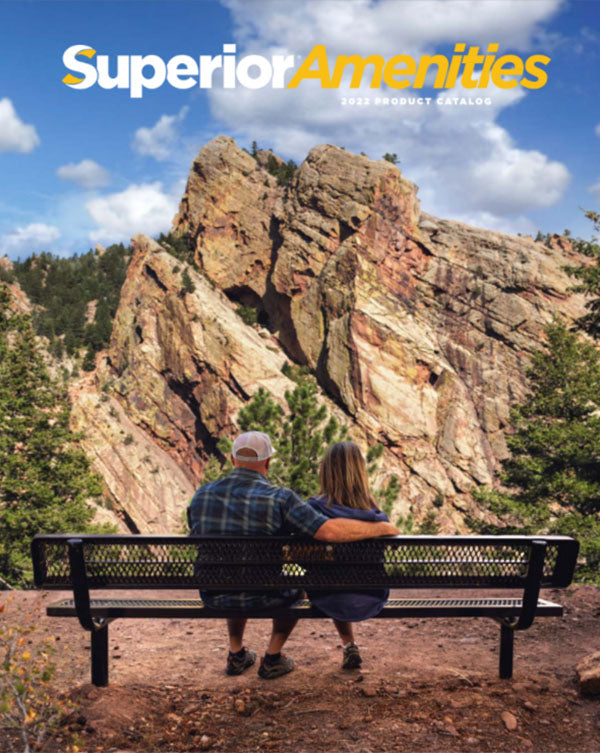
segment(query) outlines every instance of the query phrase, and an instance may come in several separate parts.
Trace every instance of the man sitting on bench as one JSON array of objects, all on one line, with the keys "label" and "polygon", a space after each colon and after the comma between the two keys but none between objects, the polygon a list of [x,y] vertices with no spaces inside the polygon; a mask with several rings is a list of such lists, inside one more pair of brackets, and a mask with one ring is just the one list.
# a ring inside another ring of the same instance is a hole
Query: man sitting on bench
[{"label": "man sitting on bench", "polygon": [[[291,490],[270,484],[266,477],[273,450],[269,436],[261,432],[251,431],[239,435],[233,443],[232,458],[234,469],[226,478],[203,485],[196,492],[188,509],[188,517],[191,533],[195,535],[251,536],[298,534],[329,542],[346,542],[400,533],[393,524],[386,522],[369,522],[340,518],[328,518],[318,511],[313,509]],[[290,605],[301,597],[301,590],[291,590],[278,592],[235,592],[219,593],[200,591],[205,606],[237,610],[251,615],[258,610]],[[259,677],[272,679],[293,671],[293,660],[280,652],[297,622],[296,618],[274,618],[270,640],[258,671]],[[230,675],[238,675],[254,664],[257,655],[243,646],[243,638],[247,617],[227,618],[230,651],[227,659],[226,672]]]}]

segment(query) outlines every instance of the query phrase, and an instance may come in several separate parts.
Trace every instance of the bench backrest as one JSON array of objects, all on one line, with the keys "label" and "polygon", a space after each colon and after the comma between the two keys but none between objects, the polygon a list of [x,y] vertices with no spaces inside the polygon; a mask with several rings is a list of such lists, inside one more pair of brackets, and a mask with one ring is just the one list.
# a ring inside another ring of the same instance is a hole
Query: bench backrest
[{"label": "bench backrest", "polygon": [[268,537],[264,538],[122,535],[105,536],[37,535],[32,542],[35,585],[48,589],[68,589],[72,587],[71,566],[75,550],[90,589],[119,588],[234,590],[263,590],[302,587],[325,588],[340,591],[379,587],[400,588],[436,587],[444,588],[524,588],[535,551],[543,587],[563,587],[571,582],[578,552],[578,543],[569,537],[495,536],[408,536],[388,537],[343,544],[330,544],[294,537]]}]

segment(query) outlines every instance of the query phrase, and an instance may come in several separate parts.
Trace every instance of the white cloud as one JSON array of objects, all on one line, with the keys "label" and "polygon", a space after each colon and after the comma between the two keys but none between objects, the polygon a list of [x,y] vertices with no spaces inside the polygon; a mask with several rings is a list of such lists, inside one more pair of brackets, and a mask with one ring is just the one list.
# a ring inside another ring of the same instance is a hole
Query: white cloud
[{"label": "white cloud", "polygon": [[177,115],[162,115],[153,127],[141,127],[134,133],[132,148],[140,154],[146,156],[150,156],[159,161],[164,161],[172,154],[178,138],[177,126],[185,117],[189,108],[185,105]]},{"label": "white cloud", "polygon": [[10,99],[3,97],[0,101],[0,153],[7,152],[29,153],[41,142],[34,126],[24,123],[18,116]]},{"label": "white cloud", "polygon": [[57,175],[60,179],[72,181],[85,188],[96,188],[106,185],[109,181],[109,174],[106,169],[91,159],[85,159],[78,163],[71,163],[61,166],[57,170]]},{"label": "white cloud", "polygon": [[476,212],[471,214],[457,215],[455,219],[470,225],[514,235],[518,234],[536,236],[538,228],[529,218],[522,216],[518,216],[514,218],[506,218],[495,215],[488,212]]},{"label": "white cloud", "polygon": [[7,254],[14,257],[20,254],[24,254],[28,256],[34,253],[49,250],[48,246],[58,239],[62,235],[57,227],[41,223],[32,223],[24,227],[17,227],[11,232],[6,234],[0,238],[0,252]]},{"label": "white cloud", "polygon": [[[350,89],[346,80],[338,90],[321,89],[318,82],[304,81],[296,90],[246,89],[225,90],[216,86],[208,92],[213,116],[244,144],[256,139],[260,146],[271,146],[282,155],[302,159],[310,148],[321,143],[334,143],[378,159],[386,152],[397,152],[404,175],[418,184],[424,209],[445,217],[489,219],[497,229],[517,228],[526,233],[524,215],[529,210],[549,206],[560,199],[570,179],[567,167],[536,150],[522,149],[508,131],[497,123],[499,114],[528,96],[521,86],[510,89],[456,89],[439,92],[443,97],[490,97],[491,105],[421,105],[374,106],[375,97],[416,98],[424,92],[412,90]],[[356,0],[352,3],[324,0],[284,5],[267,1],[225,0],[234,17],[239,56],[250,51],[266,55],[275,52],[304,53],[317,43],[325,44],[331,61],[336,55],[377,53],[387,57],[403,52],[415,55],[434,52],[436,44],[467,40],[470,44],[498,42],[501,49],[525,49],[543,31],[542,26],[560,8],[561,0],[532,0],[526,4],[516,0],[415,0],[411,2]],[[371,106],[342,106],[342,97],[370,98]]]},{"label": "white cloud", "polygon": [[143,184],[133,184],[123,191],[92,199],[85,204],[86,210],[99,227],[88,234],[92,242],[115,242],[127,240],[134,234],[141,232],[152,236],[169,229],[178,206],[179,196],[165,193],[160,182]]},{"label": "white cloud", "polygon": [[595,128],[595,134],[600,137],[600,124],[598,124]]},{"label": "white cloud", "polygon": [[483,44],[494,42],[513,49],[526,49],[546,22],[564,5],[563,0],[467,0],[412,0],[406,3],[395,0],[352,0],[306,0],[302,3],[275,3],[270,0],[222,0],[232,13],[237,36],[243,44],[259,51],[267,45],[274,45],[298,54],[299,40],[306,40],[307,50],[317,43],[324,43],[332,55],[351,52],[359,54],[376,53],[388,56],[402,52],[412,53],[442,43],[461,41]]}]

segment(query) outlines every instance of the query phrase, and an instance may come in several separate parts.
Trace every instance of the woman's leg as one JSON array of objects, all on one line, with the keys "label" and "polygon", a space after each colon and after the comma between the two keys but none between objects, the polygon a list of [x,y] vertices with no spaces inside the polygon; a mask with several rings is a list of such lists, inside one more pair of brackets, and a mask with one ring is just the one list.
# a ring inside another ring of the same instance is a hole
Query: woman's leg
[{"label": "woman's leg", "polygon": [[352,626],[352,623],[338,620],[334,619],[333,621],[335,626],[337,630],[343,645],[347,645],[349,643],[354,643],[354,638]]},{"label": "woman's leg", "polygon": [[357,669],[363,663],[360,655],[359,650],[354,641],[354,637],[352,623],[333,619],[333,621],[337,630],[343,645],[343,654],[342,669]]}]

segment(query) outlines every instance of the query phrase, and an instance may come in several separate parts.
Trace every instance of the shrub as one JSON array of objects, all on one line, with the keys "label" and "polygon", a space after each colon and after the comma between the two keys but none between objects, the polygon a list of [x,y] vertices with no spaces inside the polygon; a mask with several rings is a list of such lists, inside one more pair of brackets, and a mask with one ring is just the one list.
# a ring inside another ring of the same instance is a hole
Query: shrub
[{"label": "shrub", "polygon": [[[55,673],[56,668],[52,658],[55,652],[53,639],[47,638],[35,647],[29,637],[36,628],[2,623],[0,625],[0,726],[8,731],[8,743],[13,749],[28,753],[34,750],[41,750],[47,740],[58,733],[61,720],[72,710],[72,703],[66,698],[55,692],[50,683]],[[73,749],[67,744],[62,749],[68,751]],[[0,612],[4,610],[4,605],[0,605]]]},{"label": "shrub", "polygon": [[251,307],[240,304],[236,307],[236,312],[244,322],[246,324],[250,326],[257,324],[258,318],[257,310]]}]

